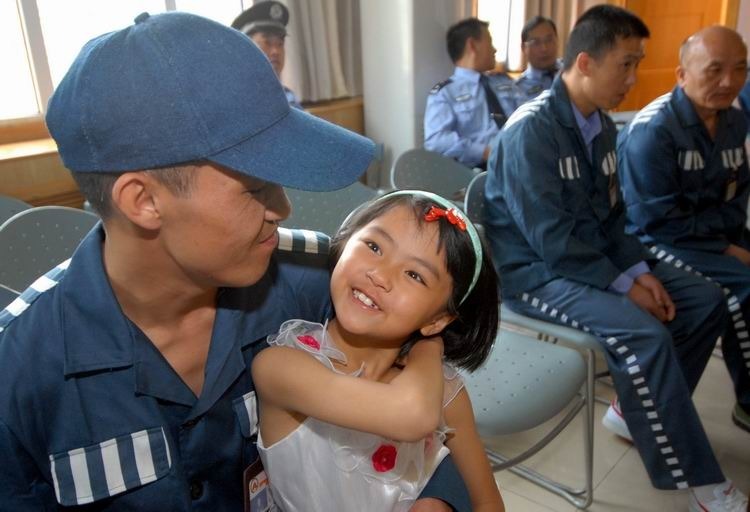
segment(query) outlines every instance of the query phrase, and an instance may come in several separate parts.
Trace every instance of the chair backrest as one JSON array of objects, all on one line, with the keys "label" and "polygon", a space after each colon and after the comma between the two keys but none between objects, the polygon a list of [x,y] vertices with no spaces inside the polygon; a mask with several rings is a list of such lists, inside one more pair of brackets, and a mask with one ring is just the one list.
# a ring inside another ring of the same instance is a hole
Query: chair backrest
[{"label": "chair backrest", "polygon": [[19,296],[18,292],[0,284],[0,310],[4,309],[7,306],[12,302]]},{"label": "chair backrest", "polygon": [[451,159],[437,153],[418,148],[406,151],[397,158],[391,170],[391,185],[397,189],[417,189],[424,190],[438,194],[450,200],[455,200],[463,197],[464,190],[476,174],[473,170]]},{"label": "chair backrest", "polygon": [[0,225],[15,214],[27,209],[32,208],[32,206],[23,201],[10,196],[0,195]]},{"label": "chair backrest", "polygon": [[50,269],[71,256],[81,240],[99,219],[96,215],[78,209],[60,206],[45,206],[26,210],[16,214],[0,225],[0,283],[16,291],[22,291]]},{"label": "chair backrest", "polygon": [[470,220],[476,224],[481,224],[483,220],[485,204],[484,199],[484,191],[487,175],[487,171],[483,171],[474,177],[468,185],[464,201],[464,211]]},{"label": "chair backrest", "polygon": [[305,229],[322,232],[330,236],[334,235],[343,221],[350,212],[362,204],[369,201],[377,196],[377,191],[359,182],[355,182],[346,188],[334,191],[324,192],[316,192],[287,189],[285,191],[292,205],[292,212],[289,218],[281,223],[284,227]]},{"label": "chair backrest", "polygon": [[583,358],[576,350],[536,340],[529,336],[501,328],[490,356],[483,366],[473,373],[463,377],[471,399],[480,435],[504,435],[523,431],[540,425],[560,412],[577,396],[586,376],[586,368]]}]

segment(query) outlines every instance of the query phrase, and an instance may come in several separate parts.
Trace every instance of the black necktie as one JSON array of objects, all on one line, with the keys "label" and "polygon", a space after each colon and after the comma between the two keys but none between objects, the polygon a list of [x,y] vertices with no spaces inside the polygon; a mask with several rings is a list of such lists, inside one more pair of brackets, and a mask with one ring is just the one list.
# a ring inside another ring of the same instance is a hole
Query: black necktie
[{"label": "black necktie", "polygon": [[490,116],[495,122],[500,129],[506,120],[506,116],[494,92],[489,84],[488,76],[484,75],[480,75],[480,82],[484,90],[489,111]]}]

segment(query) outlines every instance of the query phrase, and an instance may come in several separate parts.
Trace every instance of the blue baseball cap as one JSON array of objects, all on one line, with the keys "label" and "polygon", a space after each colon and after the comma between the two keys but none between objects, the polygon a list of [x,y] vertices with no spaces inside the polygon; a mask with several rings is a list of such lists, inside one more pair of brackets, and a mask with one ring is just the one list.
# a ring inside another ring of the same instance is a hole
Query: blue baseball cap
[{"label": "blue baseball cap", "polygon": [[364,172],[374,156],[374,143],[368,139],[289,106],[282,87],[266,57],[250,39],[240,32],[199,16],[178,12],[150,16],[147,12],[139,15],[132,26],[97,37],[85,45],[49,100],[46,122],[65,166],[75,172],[119,172],[150,169],[201,160],[208,160],[237,172],[281,185],[306,190],[335,190],[351,183]]}]

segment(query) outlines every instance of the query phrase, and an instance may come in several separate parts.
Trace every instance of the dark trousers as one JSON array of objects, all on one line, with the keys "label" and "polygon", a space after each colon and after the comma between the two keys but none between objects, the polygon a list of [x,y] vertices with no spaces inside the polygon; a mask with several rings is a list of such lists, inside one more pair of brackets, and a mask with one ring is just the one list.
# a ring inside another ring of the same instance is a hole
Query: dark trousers
[{"label": "dark trousers", "polygon": [[568,279],[558,279],[518,297],[507,299],[506,304],[519,313],[581,329],[597,337],[601,343],[616,390],[624,417],[653,485],[660,489],[672,489],[719,483],[725,479],[714,455],[691,398],[719,336],[723,334],[728,316],[725,300],[721,289],[716,284],[659,261],[651,271],[662,283],[675,304],[677,313],[673,321],[663,324],[623,295],[598,289]]}]

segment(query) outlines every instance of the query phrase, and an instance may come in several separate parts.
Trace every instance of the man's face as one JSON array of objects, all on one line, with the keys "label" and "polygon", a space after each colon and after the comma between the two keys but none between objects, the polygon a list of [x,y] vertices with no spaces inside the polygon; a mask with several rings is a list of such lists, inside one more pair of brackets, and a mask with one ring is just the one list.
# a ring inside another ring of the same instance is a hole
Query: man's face
[{"label": "man's face", "polygon": [[476,55],[476,71],[482,72],[494,69],[496,63],[495,58],[496,49],[493,45],[491,35],[487,27],[482,27],[482,31],[479,39],[473,39]]},{"label": "man's face", "polygon": [[555,65],[558,52],[558,40],[556,32],[549,23],[544,22],[539,25],[529,32],[527,41],[523,43],[522,48],[528,63],[536,69],[543,70],[552,69]]},{"label": "man's face", "polygon": [[636,37],[617,38],[614,46],[608,51],[597,59],[590,56],[588,71],[586,75],[585,90],[588,100],[597,108],[605,110],[616,108],[623,100],[636,81],[636,74],[639,63],[645,55],[644,48],[644,40]]},{"label": "man's face", "polygon": [[250,37],[268,58],[277,76],[280,76],[284,66],[285,60],[285,48],[284,46],[285,40],[284,36],[270,32],[255,32]]},{"label": "man's face", "polygon": [[702,40],[695,42],[685,56],[681,65],[677,70],[678,83],[698,110],[711,111],[716,111],[729,108],[745,83],[747,70],[747,51],[740,38],[724,32],[713,37],[707,36]]},{"label": "man's face", "polygon": [[161,236],[163,248],[187,279],[201,286],[224,287],[240,287],[254,284],[266,273],[272,253],[277,245],[277,223],[289,215],[290,206],[281,186],[229,171],[215,164],[196,166],[191,189],[188,193],[177,195],[169,193],[160,196],[163,202]]}]

